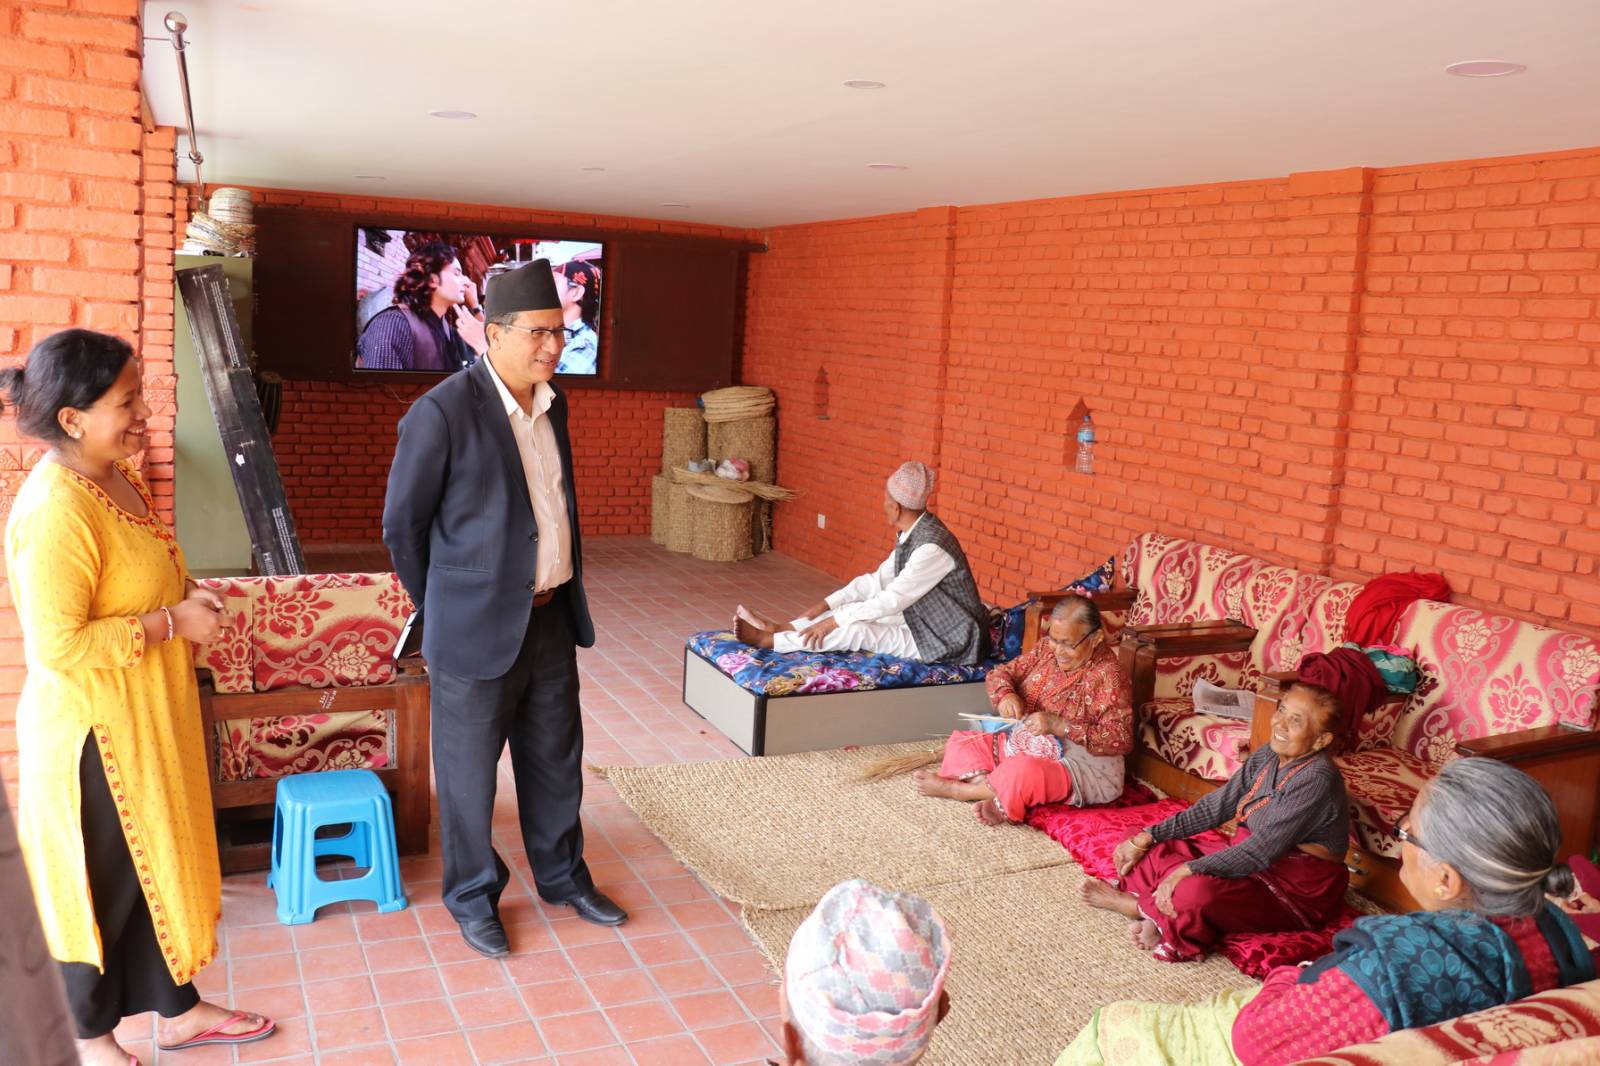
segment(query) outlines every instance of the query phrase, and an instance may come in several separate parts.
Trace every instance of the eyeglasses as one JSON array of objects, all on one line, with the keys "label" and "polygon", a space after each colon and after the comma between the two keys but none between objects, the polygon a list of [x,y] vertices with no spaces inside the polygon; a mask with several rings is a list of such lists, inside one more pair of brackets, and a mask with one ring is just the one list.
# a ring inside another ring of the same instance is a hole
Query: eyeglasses
[{"label": "eyeglasses", "polygon": [[1063,648],[1069,652],[1074,650],[1080,646],[1099,630],[1091,630],[1078,640],[1069,645],[1064,641],[1058,640],[1047,633],[1045,637],[1055,648]]},{"label": "eyeglasses", "polygon": [[1401,818],[1395,822],[1392,828],[1393,835],[1403,844],[1409,843],[1420,850],[1426,851],[1427,849],[1418,836],[1409,830],[1405,823],[1408,818]]},{"label": "eyeglasses", "polygon": [[561,327],[554,328],[538,327],[524,327],[507,323],[496,323],[504,328],[528,333],[534,337],[535,341],[541,343],[547,339],[555,340],[558,345],[564,345],[576,335],[576,329]]}]

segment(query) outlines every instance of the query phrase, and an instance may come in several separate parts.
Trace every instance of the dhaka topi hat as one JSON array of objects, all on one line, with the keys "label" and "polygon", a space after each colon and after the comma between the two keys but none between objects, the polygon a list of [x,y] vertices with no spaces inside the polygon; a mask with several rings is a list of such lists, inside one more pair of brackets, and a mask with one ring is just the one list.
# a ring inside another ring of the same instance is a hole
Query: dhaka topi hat
[{"label": "dhaka topi hat", "polygon": [[939,1007],[949,967],[948,932],[928,901],[912,894],[888,891],[860,879],[841,883],[830,890],[794,934],[788,950],[785,969],[785,990],[793,1023],[814,1046],[847,1062],[876,1066],[898,1066],[915,1061],[925,1049],[939,1018]]},{"label": "dhaka topi hat", "polygon": [[548,260],[539,259],[503,272],[495,272],[489,277],[485,299],[485,310],[487,318],[527,311],[558,310],[562,308]]},{"label": "dhaka topi hat", "polygon": [[890,497],[903,507],[917,511],[926,509],[928,499],[933,490],[935,479],[933,471],[921,462],[909,461],[900,466],[888,480],[887,490]]}]

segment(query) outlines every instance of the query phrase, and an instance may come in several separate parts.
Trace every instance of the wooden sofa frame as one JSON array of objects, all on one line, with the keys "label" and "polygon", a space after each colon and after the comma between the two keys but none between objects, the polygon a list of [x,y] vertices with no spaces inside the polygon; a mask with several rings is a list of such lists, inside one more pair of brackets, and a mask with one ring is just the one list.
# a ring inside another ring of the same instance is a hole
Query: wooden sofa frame
[{"label": "wooden sofa frame", "polygon": [[240,808],[272,806],[278,778],[222,781],[217,773],[215,723],[232,720],[337,712],[345,709],[388,711],[391,717],[394,764],[375,771],[393,797],[397,842],[401,855],[424,854],[428,851],[431,813],[429,683],[421,658],[404,659],[394,680],[382,685],[314,688],[298,685],[263,692],[217,693],[207,670],[199,670],[201,709],[213,810],[218,817],[222,872],[227,873],[260,870],[270,866],[270,842],[234,843],[221,815]]},{"label": "wooden sofa frame", "polygon": [[[1588,855],[1594,845],[1600,810],[1600,732],[1556,725],[1458,742],[1459,755],[1500,759],[1531,775],[1548,791],[1556,805],[1563,836],[1561,859],[1573,853]],[[1248,652],[1256,635],[1255,629],[1235,620],[1125,627],[1118,652],[1132,684],[1134,708],[1141,708],[1153,698],[1157,662],[1161,659]],[[1346,861],[1354,888],[1393,911],[1417,910],[1416,902],[1400,882],[1398,860],[1373,854],[1352,841]],[[1130,760],[1130,772],[1172,796],[1193,802],[1221,785],[1178,769],[1139,744]],[[1298,672],[1269,672],[1254,705],[1248,751],[1270,742],[1272,717],[1288,686],[1298,680]]]}]

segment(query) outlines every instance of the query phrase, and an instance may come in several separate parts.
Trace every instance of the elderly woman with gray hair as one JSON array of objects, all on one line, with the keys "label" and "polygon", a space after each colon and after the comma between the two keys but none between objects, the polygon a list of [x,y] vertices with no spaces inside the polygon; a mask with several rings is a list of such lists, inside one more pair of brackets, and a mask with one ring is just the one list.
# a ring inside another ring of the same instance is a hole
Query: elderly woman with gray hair
[{"label": "elderly woman with gray hair", "polygon": [[[1207,1003],[1184,1007],[1118,1003],[1102,1009],[1058,1061],[1056,1066],[1086,1066],[1105,1062],[1104,1049],[1116,1045],[1120,1061],[1162,1062],[1177,1054],[1185,1061],[1278,1066],[1375,1039],[1395,1030],[1428,1026],[1554,988],[1593,980],[1597,961],[1570,917],[1547,897],[1566,897],[1575,890],[1573,872],[1557,859],[1561,834],[1554,805],[1538,783],[1510,766],[1485,758],[1465,758],[1452,762],[1421,789],[1409,814],[1394,827],[1402,843],[1401,879],[1422,908],[1418,913],[1364,917],[1335,936],[1332,952],[1308,966],[1275,969],[1254,996],[1225,993]],[[1120,1054],[1134,1047],[1140,1052],[1134,1060]]]},{"label": "elderly woman with gray hair", "polygon": [[1031,651],[989,671],[985,688],[999,716],[1016,721],[994,732],[957,730],[946,743],[938,771],[920,770],[913,774],[917,789],[925,795],[971,802],[979,819],[989,825],[1021,821],[1031,806],[1064,801],[1078,806],[1107,803],[1121,795],[1124,787],[1124,757],[1133,747],[1133,713],[1130,686],[1106,640],[1100,612],[1090,598],[1076,595],[1065,597],[1051,612],[1045,638]]}]

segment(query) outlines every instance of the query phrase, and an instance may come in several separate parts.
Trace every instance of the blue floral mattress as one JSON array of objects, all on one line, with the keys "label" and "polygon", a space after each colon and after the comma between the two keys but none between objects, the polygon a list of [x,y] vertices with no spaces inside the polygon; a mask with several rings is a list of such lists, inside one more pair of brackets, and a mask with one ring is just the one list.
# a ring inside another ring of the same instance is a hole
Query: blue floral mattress
[{"label": "blue floral mattress", "polygon": [[858,652],[819,653],[813,652],[780,653],[756,648],[737,641],[731,631],[702,631],[689,638],[687,646],[749,692],[773,697],[983,681],[989,668],[1005,660],[994,657],[972,667],[922,662],[885,655],[871,655]]},{"label": "blue floral mattress", "polygon": [[[984,680],[990,668],[1020,655],[1026,609],[1032,600],[1005,610],[995,610],[990,618],[989,641],[991,657],[973,666],[921,662],[885,655],[870,655],[858,652],[807,652],[783,653],[759,649],[738,641],[730,630],[694,633],[686,643],[689,648],[749,692],[770,697],[964,683]],[[1064,588],[1098,592],[1112,587],[1116,557],[1111,557],[1102,566]]]}]

